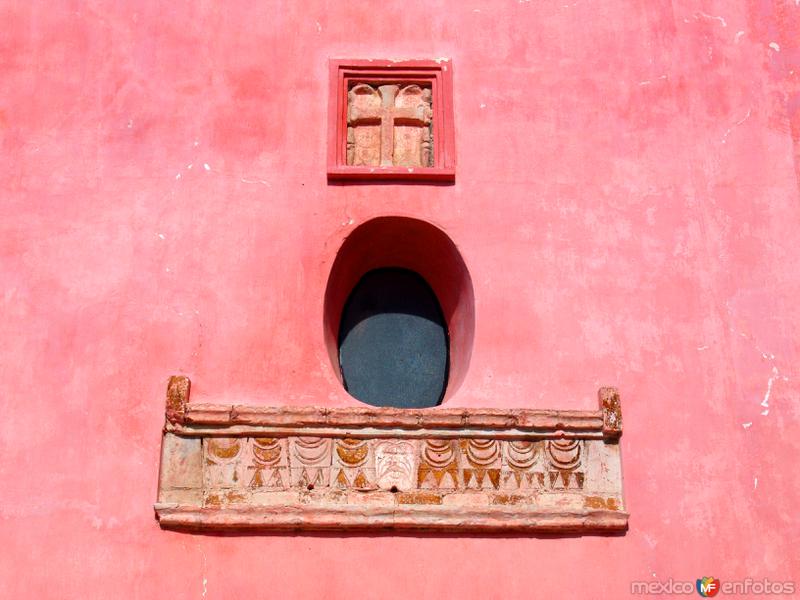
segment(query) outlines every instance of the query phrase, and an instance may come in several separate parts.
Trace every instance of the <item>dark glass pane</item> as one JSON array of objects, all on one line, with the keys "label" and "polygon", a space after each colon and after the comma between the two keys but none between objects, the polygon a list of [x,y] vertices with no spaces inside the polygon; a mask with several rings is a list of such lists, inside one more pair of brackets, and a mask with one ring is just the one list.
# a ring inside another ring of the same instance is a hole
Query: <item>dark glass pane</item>
[{"label": "dark glass pane", "polygon": [[384,268],[368,272],[354,288],[344,308],[339,333],[339,359],[345,386],[351,395],[370,405],[415,408],[435,406],[440,403],[446,387],[449,362],[449,345],[446,325],[436,296],[422,277],[412,271],[396,268]]}]

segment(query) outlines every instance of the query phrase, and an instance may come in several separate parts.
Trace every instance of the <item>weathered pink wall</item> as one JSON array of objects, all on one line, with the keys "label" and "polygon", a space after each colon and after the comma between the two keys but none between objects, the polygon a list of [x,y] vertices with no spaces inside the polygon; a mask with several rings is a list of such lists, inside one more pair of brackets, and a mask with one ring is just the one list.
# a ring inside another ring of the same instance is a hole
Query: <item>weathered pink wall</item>
[{"label": "weathered pink wall", "polygon": [[[632,580],[762,577],[799,580],[800,424],[800,197],[800,8],[795,1],[406,0],[364,4],[337,2],[4,1],[0,7],[0,194],[0,337],[0,596],[17,598],[382,597],[621,597]],[[354,404],[340,389],[325,349],[321,314],[328,270],[344,237],[365,219],[389,214],[422,217],[447,231],[461,251],[475,284],[476,332],[470,370],[448,405],[593,409],[599,385],[619,385],[626,422],[622,442],[630,531],[623,537],[529,538],[345,536],[202,536],[160,531],[153,516],[166,381],[170,374],[189,374],[195,399],[273,404]],[[327,185],[325,175],[328,57],[453,58],[458,171],[455,186]]]}]

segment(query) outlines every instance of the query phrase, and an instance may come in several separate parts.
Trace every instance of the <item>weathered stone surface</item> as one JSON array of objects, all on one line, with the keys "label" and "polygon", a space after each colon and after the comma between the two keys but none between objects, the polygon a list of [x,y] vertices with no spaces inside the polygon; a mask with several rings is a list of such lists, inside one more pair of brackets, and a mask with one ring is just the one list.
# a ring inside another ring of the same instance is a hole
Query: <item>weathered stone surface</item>
[{"label": "weathered stone surface", "polygon": [[162,527],[172,529],[226,531],[249,531],[352,530],[412,530],[460,532],[508,532],[559,533],[618,532],[627,528],[627,516],[624,512],[605,509],[547,510],[536,509],[522,510],[514,506],[465,509],[459,506],[447,507],[437,505],[408,507],[346,506],[327,505],[312,509],[305,506],[248,506],[214,510],[204,509],[194,506],[184,506],[173,504],[157,504],[155,508]]},{"label": "weathered stone surface", "polygon": [[622,417],[620,400],[618,391],[612,387],[605,387],[599,389],[599,396],[604,423],[603,430],[605,435],[612,437],[621,435],[622,429]]},{"label": "weathered stone surface", "polygon": [[171,376],[168,385],[166,407],[166,417],[168,421],[179,422],[183,420],[185,408],[188,402],[190,390],[190,381],[188,377],[184,376]]},{"label": "weathered stone surface", "polygon": [[[607,398],[614,398],[615,423],[621,423],[619,396],[614,392],[601,392],[598,412],[520,411],[453,409],[420,414],[392,409],[292,409],[205,405],[183,407],[184,419],[164,434],[157,516],[164,527],[215,528],[305,528],[361,527],[505,529],[620,529],[626,526],[617,428],[605,437]],[[247,428],[239,424],[246,414]]]},{"label": "weathered stone surface", "polygon": [[375,457],[376,481],[377,486],[382,489],[407,490],[415,488],[415,475],[417,471],[417,440],[397,440],[376,440],[373,444],[373,450]]},{"label": "weathered stone surface", "polygon": [[414,84],[400,85],[394,84],[375,86],[360,82],[348,91],[347,130],[347,164],[353,166],[388,166],[433,167],[432,122],[433,115],[431,89]]},{"label": "weathered stone surface", "polygon": [[159,475],[159,502],[197,503],[201,501],[204,484],[203,480],[202,451],[201,439],[182,437],[169,433],[164,433],[162,440],[162,454]]},{"label": "weathered stone surface", "polygon": [[501,439],[514,439],[534,432],[586,439],[600,439],[604,436],[602,411],[566,411],[517,409],[505,410],[483,408],[467,409],[461,408],[407,409],[354,407],[349,408],[301,407],[257,407],[200,403],[194,405],[190,403],[185,408],[182,422],[167,422],[165,430],[184,435],[214,435],[220,426],[226,426],[225,432],[239,435],[252,434],[257,435],[273,433],[283,435],[299,434],[332,436],[340,433],[341,428],[349,426],[372,429],[376,437],[390,437],[394,429],[416,433],[415,437],[438,436],[460,437],[465,431],[469,434],[484,432]]}]

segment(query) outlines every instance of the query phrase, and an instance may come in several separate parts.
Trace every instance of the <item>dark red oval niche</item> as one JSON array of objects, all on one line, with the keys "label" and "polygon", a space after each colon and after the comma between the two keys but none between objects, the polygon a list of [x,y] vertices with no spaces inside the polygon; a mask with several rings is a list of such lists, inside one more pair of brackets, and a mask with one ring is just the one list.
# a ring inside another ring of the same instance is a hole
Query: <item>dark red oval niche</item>
[{"label": "dark red oval niche", "polygon": [[420,275],[411,270],[399,268],[379,268],[367,272],[354,287],[343,309],[338,338],[340,366],[345,389],[358,400],[374,406],[413,408],[431,407],[440,404],[447,386],[449,363],[449,344],[447,327],[438,299],[429,285]]}]

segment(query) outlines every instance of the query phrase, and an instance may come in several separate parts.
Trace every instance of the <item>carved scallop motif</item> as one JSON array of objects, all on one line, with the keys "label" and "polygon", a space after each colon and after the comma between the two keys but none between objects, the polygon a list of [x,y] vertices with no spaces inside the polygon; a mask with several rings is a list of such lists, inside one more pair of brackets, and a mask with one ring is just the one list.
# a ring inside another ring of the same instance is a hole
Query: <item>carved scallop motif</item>
[{"label": "carved scallop motif", "polygon": [[475,467],[486,467],[491,465],[496,462],[500,455],[500,446],[498,440],[484,439],[471,439],[465,444],[466,456],[470,464]]},{"label": "carved scallop motif", "polygon": [[328,438],[301,436],[296,438],[294,446],[294,452],[295,456],[302,465],[309,466],[320,466],[324,463],[330,464],[328,457],[330,453],[331,443],[332,439]]},{"label": "carved scallop motif", "polygon": [[344,464],[350,467],[357,467],[363,465],[366,461],[369,448],[366,440],[361,440],[345,438],[337,441],[336,447],[336,451],[339,457]]},{"label": "carved scallop motif", "polygon": [[547,450],[551,465],[556,469],[563,471],[568,471],[576,469],[580,463],[581,453],[580,440],[568,439],[566,440],[550,440],[547,445]]},{"label": "carved scallop motif", "polygon": [[280,461],[281,447],[279,440],[275,438],[253,438],[253,446],[252,451],[256,462],[266,466],[271,466],[276,464]]},{"label": "carved scallop motif", "polygon": [[439,440],[433,439],[431,440],[426,440],[424,452],[424,458],[428,465],[435,468],[442,468],[447,466],[454,461],[455,457],[453,442],[449,440]]},{"label": "carved scallop motif", "polygon": [[207,442],[207,449],[208,453],[212,458],[224,461],[231,460],[237,457],[241,451],[242,443],[242,438],[209,438]]},{"label": "carved scallop motif", "polygon": [[509,441],[507,444],[506,456],[509,464],[512,468],[519,469],[528,469],[535,464],[540,454],[541,448],[541,442],[529,441]]}]

